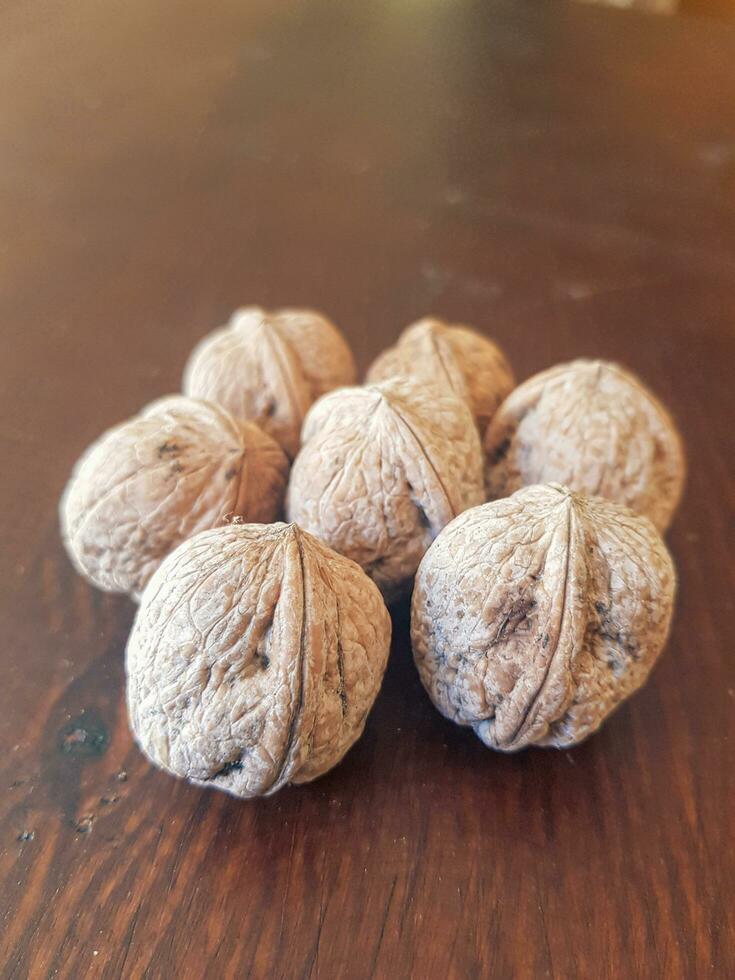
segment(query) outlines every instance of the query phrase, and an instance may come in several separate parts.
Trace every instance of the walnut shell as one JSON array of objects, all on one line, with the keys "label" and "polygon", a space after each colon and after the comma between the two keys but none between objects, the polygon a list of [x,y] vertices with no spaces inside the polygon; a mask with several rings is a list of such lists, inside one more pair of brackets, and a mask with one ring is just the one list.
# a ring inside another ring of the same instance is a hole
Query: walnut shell
[{"label": "walnut shell", "polygon": [[79,572],[102,590],[139,594],[164,557],[187,537],[216,525],[228,514],[240,515],[252,521],[271,521],[281,517],[288,473],[288,461],[280,447],[254,424],[236,422],[228,413],[214,405],[181,396],[173,396],[153,402],[138,415],[104,433],[80,458],[64,493],[60,510],[62,534],[68,554]]},{"label": "walnut shell", "polygon": [[443,386],[434,388],[411,381],[395,379],[371,386],[343,389],[324,397],[311,408],[304,425],[302,448],[294,463],[286,503],[288,518],[316,535],[334,549],[358,562],[390,601],[408,586],[426,549],[441,529],[460,512],[483,501],[481,447],[468,405]]},{"label": "walnut shell", "polygon": [[318,397],[340,386],[354,383],[356,374],[352,354],[342,335],[330,321],[314,312],[303,310],[283,310],[271,313],[256,307],[238,309],[227,325],[209,334],[192,351],[184,373],[183,388],[186,394],[212,401],[226,408],[235,418],[253,421],[276,440],[292,459],[298,450],[301,426],[307,410]]},{"label": "walnut shell", "polygon": [[600,496],[621,503],[650,518],[659,530],[665,531],[678,504],[683,486],[685,466],[681,440],[668,412],[635,376],[615,364],[602,361],[579,360],[541,372],[515,389],[498,410],[486,432],[484,446],[486,457],[485,479],[489,499],[510,495],[521,486],[555,481],[581,493]]},{"label": "walnut shell", "polygon": [[507,498],[469,510],[445,528],[424,557],[417,575],[413,598],[411,631],[414,656],[423,684],[440,713],[460,724],[470,726],[487,746],[509,752],[532,744],[564,747],[579,742],[597,729],[608,713],[644,683],[668,636],[676,578],[669,552],[651,523],[624,507],[598,498],[586,498],[557,485],[527,487]]},{"label": "walnut shell", "polygon": [[436,383],[442,379],[458,395],[467,400],[481,435],[500,404],[513,388],[514,380],[511,368],[499,347],[473,329],[463,325],[450,325],[437,318],[424,318],[405,329],[396,344],[379,355],[368,370],[367,382],[379,382],[394,376],[410,378],[426,383]]},{"label": "walnut shell", "polygon": [[131,727],[141,748],[154,764],[177,776],[243,797],[271,794],[288,783],[307,783],[337,764],[363,731],[366,718],[380,687],[389,651],[392,624],[379,592],[356,564],[338,555],[292,524],[232,525],[202,533],[182,544],[161,566],[145,590],[126,651],[127,698]]}]

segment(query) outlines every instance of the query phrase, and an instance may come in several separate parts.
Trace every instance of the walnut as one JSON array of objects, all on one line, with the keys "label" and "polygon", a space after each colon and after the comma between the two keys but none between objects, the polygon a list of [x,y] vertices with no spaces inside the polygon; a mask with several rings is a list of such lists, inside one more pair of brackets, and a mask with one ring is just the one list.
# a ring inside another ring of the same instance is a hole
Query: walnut
[{"label": "walnut", "polygon": [[227,412],[209,403],[174,395],[152,403],[138,415],[106,432],[86,451],[77,464],[61,501],[62,534],[68,552],[78,571],[101,589],[115,592],[128,592],[137,597],[163,558],[182,541],[196,532],[215,526],[228,514],[242,515],[252,521],[268,522],[281,516],[288,473],[288,460],[278,445],[252,423],[237,423]]},{"label": "walnut", "polygon": [[541,372],[518,387],[503,403],[487,429],[484,442],[486,458],[485,480],[489,499],[507,496],[525,484],[559,482],[579,492],[600,496],[621,503],[650,518],[659,530],[667,528],[682,493],[685,467],[681,440],[667,411],[633,374],[614,364],[601,361],[579,360]]},{"label": "walnut", "polygon": [[227,325],[206,336],[192,352],[184,373],[184,390],[186,394],[212,401],[224,407],[237,418],[253,421],[276,440],[292,459],[298,450],[301,426],[307,410],[318,397],[340,386],[355,383],[355,367],[350,349],[337,328],[327,319],[314,312],[302,310],[283,310],[271,313],[256,307],[239,309]]},{"label": "walnut", "polygon": [[446,527],[424,557],[417,575],[413,598],[411,633],[415,660],[422,680],[436,707],[449,719],[472,728],[486,745],[509,752],[533,744],[566,747],[592,734],[615,707],[644,683],[667,638],[676,580],[671,558],[652,524],[619,504],[578,495],[559,485],[526,487],[507,498],[469,510]]},{"label": "walnut", "polygon": [[510,366],[500,349],[490,340],[465,325],[449,325],[437,318],[425,318],[406,328],[395,345],[378,356],[369,369],[367,376],[368,382],[378,382],[393,376],[407,377],[426,383],[445,381],[454,392],[468,401],[481,435],[500,404],[513,388],[514,380]]},{"label": "walnut", "polygon": [[326,396],[314,405],[304,423],[302,448],[293,465],[286,506],[289,518],[320,538],[332,548],[358,562],[390,602],[408,586],[426,549],[441,529],[460,512],[483,501],[481,446],[468,406],[447,389],[396,378],[373,386],[343,389]]},{"label": "walnut", "polygon": [[132,729],[142,750],[155,765],[200,785],[211,786],[244,798],[271,794],[288,783],[307,783],[337,764],[360,735],[382,680],[390,648],[391,622],[379,591],[355,563],[332,552],[296,525],[232,525],[204,532],[185,542],[165,560],[145,590],[127,648],[127,700]]}]

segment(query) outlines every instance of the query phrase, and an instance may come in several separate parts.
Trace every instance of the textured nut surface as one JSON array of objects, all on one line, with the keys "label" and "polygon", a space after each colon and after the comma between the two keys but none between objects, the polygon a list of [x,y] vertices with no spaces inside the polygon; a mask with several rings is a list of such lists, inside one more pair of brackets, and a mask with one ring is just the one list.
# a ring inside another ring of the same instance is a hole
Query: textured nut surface
[{"label": "textured nut surface", "polygon": [[665,530],[673,516],[683,488],[685,465],[680,437],[667,411],[636,377],[615,364],[599,361],[578,360],[540,373],[516,388],[500,407],[488,428],[484,439],[486,488],[490,500],[508,495],[527,484],[558,482],[584,494],[598,495],[623,504],[650,518],[659,530]]},{"label": "textured nut surface", "polygon": [[214,405],[181,396],[173,396],[154,402],[137,416],[107,431],[86,451],[76,465],[61,502],[62,537],[69,554],[78,571],[103,590],[139,594],[163,558],[187,537],[216,525],[228,514],[240,515],[252,521],[270,521],[281,517],[288,473],[288,460],[280,447],[254,424],[236,422],[229,414]]},{"label": "textured nut surface", "polygon": [[379,382],[395,376],[409,378],[426,383],[444,382],[458,395],[467,400],[481,435],[500,404],[513,388],[514,380],[511,368],[499,347],[487,338],[465,325],[450,325],[437,318],[424,318],[405,329],[396,344],[379,355],[368,370],[367,382]]},{"label": "textured nut surface", "polygon": [[217,329],[203,339],[193,351],[185,369],[183,387],[186,394],[215,402],[228,410],[235,418],[253,421],[274,438],[291,458],[297,453],[302,422],[309,407],[320,396],[337,387],[354,383],[355,369],[351,351],[341,334],[330,321],[316,313],[304,310],[284,310],[270,313],[255,306],[236,311],[227,326]]},{"label": "textured nut surface", "polygon": [[145,590],[127,648],[127,700],[132,729],[144,753],[157,765],[178,776],[244,797],[270,794],[286,784],[312,780],[336,764],[363,731],[366,718],[379,689],[389,653],[391,621],[379,592],[356,564],[334,553],[294,525],[233,525],[202,533],[184,543],[164,562]]},{"label": "textured nut surface", "polygon": [[643,684],[668,635],[676,579],[670,556],[652,524],[626,508],[598,498],[585,498],[557,485],[525,487],[511,497],[477,507],[461,515],[442,532],[421,562],[414,590],[411,628],[414,657],[423,683],[437,708],[447,717],[469,727],[490,747],[510,751],[532,744],[565,747],[590,735],[620,702]]},{"label": "textured nut surface", "polygon": [[433,388],[416,382],[394,379],[371,387],[342,389],[323,398],[308,412],[303,431],[304,444],[294,463],[287,498],[288,517],[358,563],[371,576],[390,601],[410,582],[428,545],[455,515],[483,500],[481,448],[468,405],[444,387]]}]

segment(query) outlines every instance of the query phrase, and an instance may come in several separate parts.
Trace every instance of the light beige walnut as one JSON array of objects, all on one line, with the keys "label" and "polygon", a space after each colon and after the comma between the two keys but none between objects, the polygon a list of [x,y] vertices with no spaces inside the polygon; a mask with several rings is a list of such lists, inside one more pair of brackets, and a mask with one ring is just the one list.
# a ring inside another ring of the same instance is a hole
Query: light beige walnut
[{"label": "light beige walnut", "polygon": [[515,389],[498,410],[486,432],[484,444],[486,459],[485,475],[488,498],[493,499],[509,495],[522,486],[537,483],[559,482],[581,493],[601,496],[626,505],[651,519],[659,530],[665,531],[680,500],[686,467],[680,437],[668,412],[634,375],[614,364],[602,361],[579,360],[541,372]]},{"label": "light beige walnut", "polygon": [[481,447],[468,405],[444,386],[434,388],[414,381],[395,379],[371,386],[343,389],[321,398],[310,411],[304,424],[302,448],[294,463],[287,498],[287,512],[290,518],[339,552],[358,562],[390,601],[409,585],[423,554],[440,530],[460,512],[483,501]]},{"label": "light beige walnut", "polygon": [[234,524],[200,534],[184,543],[163,563],[146,588],[127,647],[127,698],[131,727],[141,748],[154,764],[175,775],[243,797],[269,795],[287,784],[309,782],[337,764],[361,733],[380,686],[389,653],[391,621],[379,592],[356,564],[336,554],[293,524],[243,525]]},{"label": "light beige walnut", "polygon": [[298,449],[301,426],[306,413],[316,399],[335,388],[355,383],[355,367],[351,352],[342,335],[330,321],[315,312],[303,310],[283,310],[271,313],[254,306],[238,310],[227,325],[206,336],[193,351],[185,369],[183,387],[186,394],[223,405],[235,418],[253,421],[276,440],[292,459]]},{"label": "light beige walnut", "polygon": [[394,376],[409,378],[426,383],[444,382],[458,395],[467,400],[481,435],[500,404],[513,388],[514,380],[511,368],[500,348],[490,340],[465,325],[450,325],[437,318],[424,318],[405,329],[396,344],[379,355],[368,370],[367,382],[378,382]]},{"label": "light beige walnut", "polygon": [[132,419],[107,431],[86,451],[77,464],[62,499],[60,511],[63,539],[69,555],[79,572],[102,590],[129,593],[137,597],[164,557],[189,536],[219,524],[226,515],[239,515],[251,521],[269,522],[281,517],[288,474],[288,460],[279,446],[253,423],[236,422],[226,411],[211,404],[179,395],[157,400]]},{"label": "light beige walnut", "polygon": [[440,712],[460,725],[471,726],[486,746],[510,752],[532,744],[566,747],[592,734],[616,706],[644,683],[666,640],[672,612],[676,577],[670,556],[652,524],[621,505],[575,494],[560,485],[526,487],[507,498],[469,510],[444,529],[425,556],[417,574],[413,597],[411,631],[414,656],[424,686]]}]

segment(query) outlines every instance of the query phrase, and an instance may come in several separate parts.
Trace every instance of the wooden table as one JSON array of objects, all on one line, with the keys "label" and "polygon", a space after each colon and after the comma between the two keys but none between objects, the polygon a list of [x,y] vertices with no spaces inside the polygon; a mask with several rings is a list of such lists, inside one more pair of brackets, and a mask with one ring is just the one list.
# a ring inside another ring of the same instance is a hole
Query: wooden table
[{"label": "wooden table", "polygon": [[[2,260],[0,267],[2,481],[0,740],[0,970],[4,978],[97,977],[673,978],[735,975],[733,793],[735,618],[733,512],[735,320],[735,30],[732,25],[646,17],[573,5],[482,2],[185,3],[30,0],[6,5],[0,49]],[[130,741],[123,705],[123,650],[135,609],[126,599],[99,594],[74,575],[59,543],[56,503],[75,458],[100,430],[177,385],[191,344],[241,303],[322,308],[343,327],[363,367],[404,325],[428,311],[479,325],[506,348],[520,377],[579,354],[619,359],[641,375],[672,408],[686,439],[690,469],[686,498],[669,536],[681,580],[671,644],[648,686],[587,743],[574,750],[495,754],[435,713],[411,665],[405,605],[395,611],[395,644],[385,684],[362,739],[339,768],[312,785],[249,804],[181,784],[149,767]]]}]

